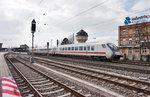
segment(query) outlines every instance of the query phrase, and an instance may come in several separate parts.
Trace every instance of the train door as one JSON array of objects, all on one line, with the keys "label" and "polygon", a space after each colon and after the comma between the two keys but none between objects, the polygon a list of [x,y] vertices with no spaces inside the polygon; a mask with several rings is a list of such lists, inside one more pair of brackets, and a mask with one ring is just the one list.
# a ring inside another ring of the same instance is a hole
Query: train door
[{"label": "train door", "polygon": [[83,49],[84,55],[87,56],[87,46],[85,45],[84,44]]}]

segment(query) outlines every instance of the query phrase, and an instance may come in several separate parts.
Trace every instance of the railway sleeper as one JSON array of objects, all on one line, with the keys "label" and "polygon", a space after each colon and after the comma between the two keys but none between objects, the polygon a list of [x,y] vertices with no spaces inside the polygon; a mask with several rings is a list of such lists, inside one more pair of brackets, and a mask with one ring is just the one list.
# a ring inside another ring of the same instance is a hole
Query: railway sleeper
[{"label": "railway sleeper", "polygon": [[27,79],[32,80],[42,79],[44,77],[40,76],[38,77],[27,77]]},{"label": "railway sleeper", "polygon": [[62,95],[56,97],[67,97],[71,95],[71,93],[69,92]]},{"label": "railway sleeper", "polygon": [[38,87],[42,87],[54,84],[52,83],[44,83],[46,84],[41,84],[40,85],[38,84],[33,86]]},{"label": "railway sleeper", "polygon": [[43,79],[30,79],[30,83],[31,82],[43,81],[47,79],[45,78],[41,78]]},{"label": "railway sleeper", "polygon": [[149,86],[146,86],[142,87],[142,89],[147,89],[148,87]]},{"label": "railway sleeper", "polygon": [[42,81],[36,81],[32,82],[33,86],[35,84],[39,84],[48,83],[50,81],[48,80],[44,80]]},{"label": "railway sleeper", "polygon": [[31,90],[23,90],[21,93],[25,94],[31,92]]},{"label": "railway sleeper", "polygon": [[42,77],[42,76],[38,74],[39,75],[35,74],[26,74],[26,76],[30,78],[30,77],[34,77],[39,78],[37,77]]},{"label": "railway sleeper", "polygon": [[62,88],[58,86],[56,87],[50,88],[46,90],[40,90],[40,92],[44,93],[46,91],[47,92],[56,91],[62,89]]},{"label": "railway sleeper", "polygon": [[50,87],[40,88],[36,89],[39,91],[44,90],[49,90],[47,89],[51,90],[50,89],[58,87],[58,85],[54,85]]},{"label": "railway sleeper", "polygon": [[64,89],[62,88],[60,89],[48,92],[42,93],[40,94],[45,95],[50,95],[58,93],[63,91],[64,93]]}]

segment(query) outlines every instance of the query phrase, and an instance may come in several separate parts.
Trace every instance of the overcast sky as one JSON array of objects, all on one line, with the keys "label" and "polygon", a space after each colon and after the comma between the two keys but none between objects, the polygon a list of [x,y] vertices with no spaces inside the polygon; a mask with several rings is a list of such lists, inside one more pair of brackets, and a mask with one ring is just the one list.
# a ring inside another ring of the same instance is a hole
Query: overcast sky
[{"label": "overcast sky", "polygon": [[88,34],[89,35],[88,42],[96,41],[105,42],[111,42],[117,45],[118,45],[118,26],[123,25],[124,25],[124,20],[126,16],[132,17],[144,15],[150,15],[150,0],[0,0],[0,43],[3,43],[3,47],[14,47],[18,46],[22,44],[26,44],[30,46],[31,48],[31,22],[34,18],[35,19],[37,23],[37,30],[35,33],[35,45],[39,47],[41,47],[45,46],[47,42],[51,43],[51,39],[54,46],[55,44],[56,46],[56,40],[58,39],[62,39],[69,36],[70,35],[75,34],[82,29],[84,29]]}]

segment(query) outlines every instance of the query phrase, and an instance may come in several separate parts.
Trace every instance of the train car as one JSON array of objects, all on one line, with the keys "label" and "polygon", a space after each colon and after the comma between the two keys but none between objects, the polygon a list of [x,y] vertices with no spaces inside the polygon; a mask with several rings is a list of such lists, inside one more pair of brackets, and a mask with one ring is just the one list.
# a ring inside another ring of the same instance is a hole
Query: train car
[{"label": "train car", "polygon": [[50,49],[44,48],[36,49],[35,48],[34,53],[39,54],[48,54],[48,53],[52,55],[64,55],[79,56],[94,57],[92,58],[106,59],[110,60],[115,59],[120,59],[121,55],[122,56],[118,48],[112,43],[107,43],[103,44],[97,43],[80,43],[76,44],[71,44],[65,45],[61,45],[57,47],[49,48]]}]

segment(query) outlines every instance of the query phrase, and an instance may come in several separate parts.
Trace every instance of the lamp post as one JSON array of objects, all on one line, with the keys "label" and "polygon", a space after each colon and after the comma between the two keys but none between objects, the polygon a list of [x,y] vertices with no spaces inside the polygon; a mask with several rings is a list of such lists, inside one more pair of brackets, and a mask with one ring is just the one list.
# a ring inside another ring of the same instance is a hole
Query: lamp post
[{"label": "lamp post", "polygon": [[32,52],[31,59],[31,63],[34,63],[34,34],[36,30],[36,22],[34,18],[31,23],[31,27],[32,39]]}]

